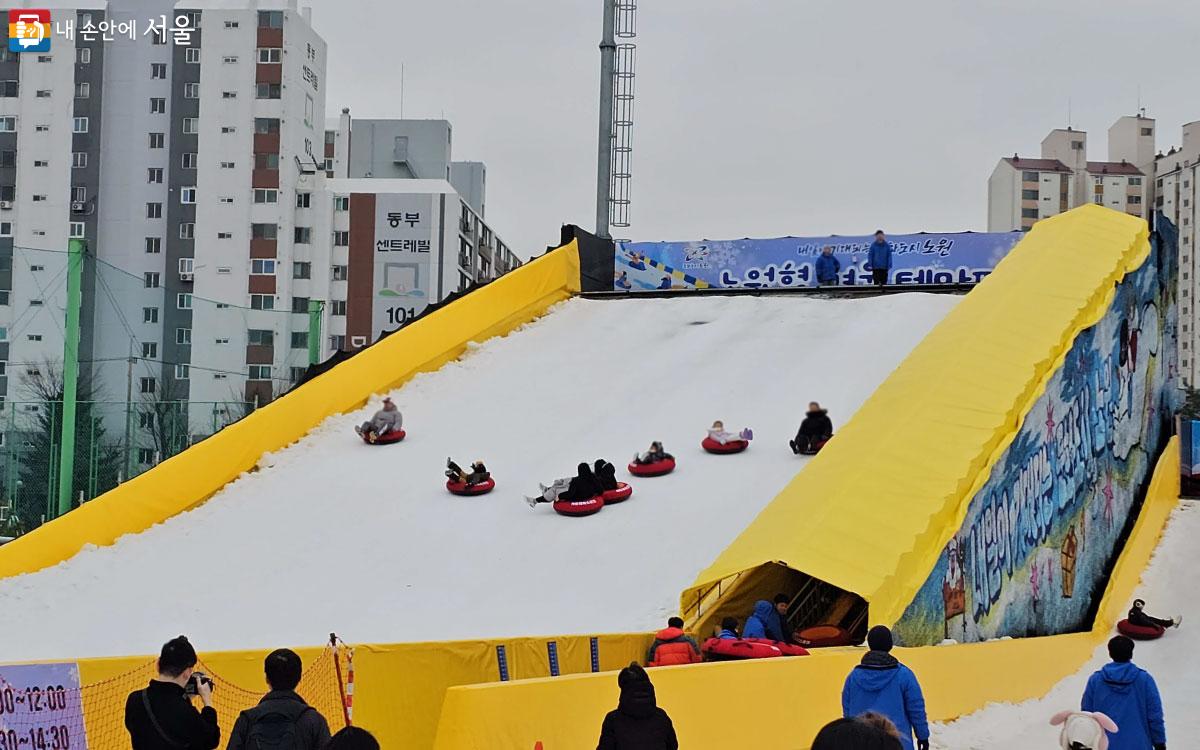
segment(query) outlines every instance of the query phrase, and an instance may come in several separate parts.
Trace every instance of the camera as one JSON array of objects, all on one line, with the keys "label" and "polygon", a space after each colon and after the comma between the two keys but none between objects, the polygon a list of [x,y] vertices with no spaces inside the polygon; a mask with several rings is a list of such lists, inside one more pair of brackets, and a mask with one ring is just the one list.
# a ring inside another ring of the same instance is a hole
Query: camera
[{"label": "camera", "polygon": [[201,683],[212,689],[214,685],[213,680],[205,674],[200,672],[194,672],[184,687],[186,697],[194,697],[198,695],[198,688]]}]

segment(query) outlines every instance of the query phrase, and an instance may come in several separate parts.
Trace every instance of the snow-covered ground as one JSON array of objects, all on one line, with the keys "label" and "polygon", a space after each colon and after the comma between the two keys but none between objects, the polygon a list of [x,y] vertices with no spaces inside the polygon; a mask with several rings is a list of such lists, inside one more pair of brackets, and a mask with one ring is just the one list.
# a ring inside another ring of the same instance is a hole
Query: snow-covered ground
[{"label": "snow-covered ground", "polygon": [[[959,298],[917,293],[839,301],[779,297],[608,301],[572,300],[512,336],[484,343],[463,359],[416,378],[392,395],[404,413],[408,440],[393,446],[365,446],[351,429],[378,408],[378,400],[356,413],[331,417],[298,444],[261,460],[259,470],[238,479],[202,506],[107,548],[89,549],[55,568],[0,582],[0,661],[149,652],[169,636],[186,632],[201,649],[319,644],[332,629],[351,642],[395,642],[496,636],[648,630],[677,610],[679,594],[805,464],[787,446],[810,399],[826,405],[836,426],[842,424]],[[662,439],[680,464],[668,477],[636,480],[633,499],[584,519],[560,517],[547,504],[531,511],[521,496],[536,493],[538,482],[572,474],[578,461],[606,457],[620,469],[653,439]],[[447,455],[462,463],[483,457],[498,481],[496,492],[476,499],[447,495],[442,474]],[[734,456],[707,455],[697,445],[712,420],[722,418],[730,430],[752,425],[757,439],[748,452]]]},{"label": "snow-covered ground", "polygon": [[[1195,595],[1196,570],[1200,563],[1200,507],[1187,501],[1175,512],[1135,595],[1147,601],[1147,611],[1160,617],[1185,616],[1182,628],[1169,631],[1161,640],[1137,643],[1133,661],[1154,676],[1163,697],[1169,747],[1196,747],[1200,736],[1200,679],[1200,598]],[[1044,698],[1020,704],[996,704],[947,725],[932,728],[932,747],[948,750],[995,750],[1015,748],[1057,748],[1058,728],[1048,726],[1049,717],[1064,709],[1077,710],[1088,676],[1108,661],[1106,646],[1102,645],[1083,669],[1059,683]]]}]

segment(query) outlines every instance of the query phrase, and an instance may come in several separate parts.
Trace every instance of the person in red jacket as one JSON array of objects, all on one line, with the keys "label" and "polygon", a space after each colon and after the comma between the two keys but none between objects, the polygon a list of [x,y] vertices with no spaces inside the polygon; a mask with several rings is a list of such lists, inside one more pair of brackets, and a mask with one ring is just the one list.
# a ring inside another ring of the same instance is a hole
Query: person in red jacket
[{"label": "person in red jacket", "polygon": [[671,617],[668,621],[668,627],[658,632],[654,641],[647,654],[646,663],[650,667],[697,663],[702,660],[699,648],[695,640],[683,632],[684,621],[678,617]]}]

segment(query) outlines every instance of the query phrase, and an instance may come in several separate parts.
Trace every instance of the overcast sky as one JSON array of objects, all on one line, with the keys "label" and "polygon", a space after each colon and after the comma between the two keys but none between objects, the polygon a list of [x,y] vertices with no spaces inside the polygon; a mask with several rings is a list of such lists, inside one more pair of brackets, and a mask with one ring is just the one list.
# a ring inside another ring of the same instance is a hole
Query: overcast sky
[{"label": "overcast sky", "polygon": [[[868,233],[880,225],[891,232],[986,229],[986,179],[1001,155],[1034,155],[1048,130],[1066,125],[1070,99],[1073,125],[1089,132],[1089,159],[1107,159],[1106,129],[1119,115],[1134,114],[1139,100],[1158,121],[1158,148],[1179,144],[1181,124],[1200,117],[1194,49],[1200,25],[1200,3],[1172,0],[913,0],[902,2],[839,0],[639,0],[631,227],[624,236],[639,240]],[[399,117],[399,67],[406,64],[404,116],[449,119],[454,126],[453,157],[487,162],[487,220],[523,257],[556,242],[561,222],[593,229],[601,0],[388,0],[313,0],[315,26],[329,43],[329,113],[348,105],[358,117]]]}]

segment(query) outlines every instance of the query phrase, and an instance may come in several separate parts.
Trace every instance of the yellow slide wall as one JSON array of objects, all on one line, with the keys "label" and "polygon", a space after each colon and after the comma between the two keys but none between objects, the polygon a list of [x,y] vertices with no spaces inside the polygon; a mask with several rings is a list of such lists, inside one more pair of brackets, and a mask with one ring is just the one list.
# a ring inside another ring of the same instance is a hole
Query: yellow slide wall
[{"label": "yellow slide wall", "polygon": [[[1179,438],[1173,438],[1157,463],[1144,506],[1114,570],[1091,632],[950,646],[897,649],[897,657],[914,669],[923,686],[931,720],[946,721],[977,710],[992,702],[1020,702],[1042,696],[1055,683],[1078,670],[1113,632],[1113,625],[1123,614],[1179,495]],[[805,749],[822,725],[841,714],[840,697],[844,677],[862,656],[862,649],[824,649],[809,657],[705,664],[652,670],[659,703],[673,719],[682,748],[756,748]],[[448,691],[437,735],[435,750],[480,750],[495,748],[532,748],[541,741],[543,750],[574,750],[595,746],[604,714],[616,706],[618,692],[615,673],[454,688]]]},{"label": "yellow slide wall", "polygon": [[87,544],[102,546],[114,543],[120,536],[139,532],[195,507],[256,464],[262,455],[293,443],[329,416],[360,408],[371,395],[398,387],[417,373],[431,371],[463,354],[468,343],[506,334],[544,313],[548,307],[572,296],[580,290],[578,249],[575,240],[505,275],[457,301],[431,313],[304,385],[145,473],[0,548],[0,578],[36,571],[69,559]]}]

